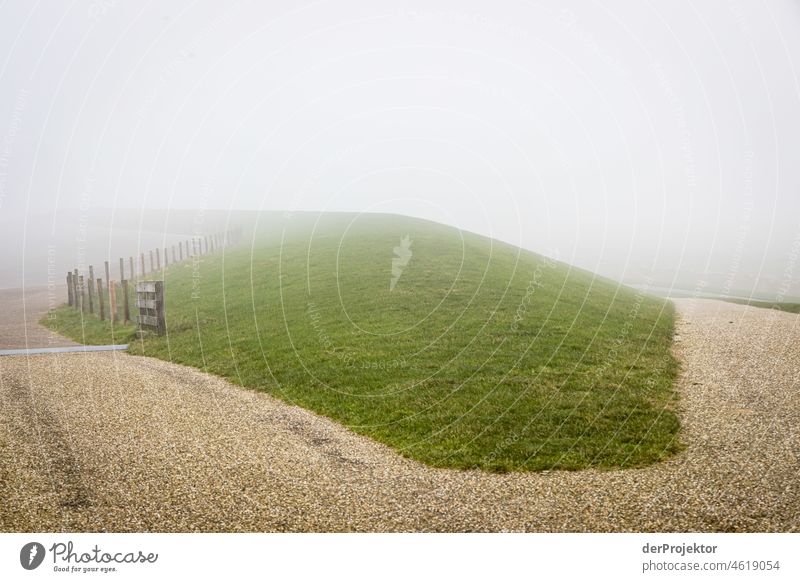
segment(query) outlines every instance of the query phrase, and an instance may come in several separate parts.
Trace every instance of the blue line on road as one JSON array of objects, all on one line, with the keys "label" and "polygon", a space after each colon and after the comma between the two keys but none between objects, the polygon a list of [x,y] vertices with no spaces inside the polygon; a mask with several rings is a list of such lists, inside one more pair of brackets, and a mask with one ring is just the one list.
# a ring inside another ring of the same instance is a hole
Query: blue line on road
[{"label": "blue line on road", "polygon": [[8,356],[29,355],[55,353],[82,352],[92,352],[109,351],[124,350],[128,348],[128,344],[120,344],[118,345],[88,346],[73,346],[65,347],[10,349],[4,350],[0,350],[0,356]]}]

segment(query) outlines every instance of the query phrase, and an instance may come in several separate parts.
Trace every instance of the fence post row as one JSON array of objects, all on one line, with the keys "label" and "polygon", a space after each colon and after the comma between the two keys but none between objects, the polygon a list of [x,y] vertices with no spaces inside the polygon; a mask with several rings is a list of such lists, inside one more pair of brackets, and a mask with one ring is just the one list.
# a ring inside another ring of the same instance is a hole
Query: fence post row
[{"label": "fence post row", "polygon": [[[124,258],[119,257],[119,283],[110,279],[110,261],[104,261],[105,277],[105,291],[103,287],[103,279],[95,276],[93,265],[88,266],[88,280],[76,269],[66,272],[67,304],[82,312],[94,313],[94,297],[96,288],[100,319],[104,321],[106,312],[104,291],[108,294],[109,304],[109,314],[112,321],[117,321],[119,315],[116,297],[117,286],[122,284],[124,318],[126,322],[131,321],[128,285],[134,283],[137,277],[135,257],[130,255],[128,277],[126,277]],[[195,235],[186,240],[177,242],[177,254],[175,243],[170,247],[163,247],[164,259],[163,266],[165,270],[170,264],[169,254],[171,251],[173,264],[195,257],[214,253],[220,249],[234,244],[240,237],[241,229],[237,229],[206,235]],[[150,273],[162,271],[161,254],[162,247],[157,248],[149,251]],[[141,252],[139,257],[140,269],[139,277],[143,277],[148,273],[145,261],[145,252]],[[148,314],[156,318],[158,314]]]}]

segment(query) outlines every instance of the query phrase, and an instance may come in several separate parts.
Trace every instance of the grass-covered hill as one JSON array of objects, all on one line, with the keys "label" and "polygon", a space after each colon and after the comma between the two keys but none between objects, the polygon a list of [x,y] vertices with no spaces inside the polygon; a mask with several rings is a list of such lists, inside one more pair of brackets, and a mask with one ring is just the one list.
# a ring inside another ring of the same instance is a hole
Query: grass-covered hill
[{"label": "grass-covered hill", "polygon": [[678,449],[673,383],[677,366],[671,352],[674,313],[671,303],[642,294],[592,274],[497,241],[424,220],[379,214],[296,214],[284,219],[262,219],[246,242],[220,253],[170,266],[165,273],[168,335],[137,340],[132,326],[111,326],[64,307],[43,322],[61,333],[88,343],[131,341],[131,352],[190,365],[326,415],[411,457],[436,466],[502,471],[637,466],[664,458]]}]

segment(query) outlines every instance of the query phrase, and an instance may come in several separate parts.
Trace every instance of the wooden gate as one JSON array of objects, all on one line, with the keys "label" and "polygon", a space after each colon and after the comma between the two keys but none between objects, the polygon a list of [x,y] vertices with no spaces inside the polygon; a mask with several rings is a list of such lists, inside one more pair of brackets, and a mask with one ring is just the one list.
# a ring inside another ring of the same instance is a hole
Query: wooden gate
[{"label": "wooden gate", "polygon": [[166,330],[165,319],[164,296],[164,281],[141,281],[136,283],[137,307],[139,312],[138,319],[140,330],[151,330],[155,331],[160,335],[164,334]]}]

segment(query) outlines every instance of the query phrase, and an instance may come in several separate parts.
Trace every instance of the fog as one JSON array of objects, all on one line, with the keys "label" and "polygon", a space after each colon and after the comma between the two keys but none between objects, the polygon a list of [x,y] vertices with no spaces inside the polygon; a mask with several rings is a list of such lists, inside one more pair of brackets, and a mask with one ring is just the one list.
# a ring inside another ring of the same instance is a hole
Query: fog
[{"label": "fog", "polygon": [[[484,2],[133,2],[33,3],[13,0],[0,6],[0,229],[0,288],[41,284],[71,268],[170,244],[198,226],[188,217],[207,216],[199,227],[209,232],[226,223],[232,210],[392,212],[427,218],[497,238],[633,285],[781,299],[800,298],[800,8],[796,2]],[[181,227],[167,221],[169,215],[185,217]]]}]

